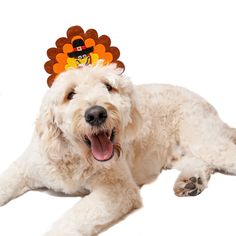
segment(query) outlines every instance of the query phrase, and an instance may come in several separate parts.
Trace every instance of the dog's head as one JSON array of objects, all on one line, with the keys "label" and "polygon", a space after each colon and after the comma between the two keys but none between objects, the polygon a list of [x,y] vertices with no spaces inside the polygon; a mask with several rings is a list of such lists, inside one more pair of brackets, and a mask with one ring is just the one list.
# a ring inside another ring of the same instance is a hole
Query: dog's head
[{"label": "dog's head", "polygon": [[97,65],[95,66],[85,66],[81,68],[67,71],[58,76],[58,77],[44,98],[39,118],[37,122],[36,130],[40,138],[43,142],[46,150],[49,154],[53,154],[57,158],[66,150],[70,149],[71,152],[76,152],[82,157],[90,158],[92,157],[98,161],[107,161],[111,159],[114,154],[120,155],[120,151],[122,147],[122,143],[134,139],[140,120],[136,105],[135,96],[132,83],[128,79],[121,75],[120,70],[113,65],[102,66]]}]

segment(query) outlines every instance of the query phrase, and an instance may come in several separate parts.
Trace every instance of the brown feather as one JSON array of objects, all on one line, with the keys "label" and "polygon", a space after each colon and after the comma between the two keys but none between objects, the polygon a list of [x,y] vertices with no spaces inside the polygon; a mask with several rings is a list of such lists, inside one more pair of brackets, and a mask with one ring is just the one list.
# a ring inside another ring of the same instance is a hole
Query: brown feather
[{"label": "brown feather", "polygon": [[50,59],[55,59],[57,54],[60,54],[58,53],[62,52],[62,50],[57,48],[49,48],[47,51],[47,55],[49,58]]},{"label": "brown feather", "polygon": [[57,62],[56,61],[55,59],[51,59],[53,60],[48,61],[44,64],[44,68],[46,72],[50,74],[54,73],[53,69],[53,65]]},{"label": "brown feather", "polygon": [[70,43],[70,40],[68,38],[63,37],[59,38],[56,42],[57,43],[55,43],[58,48],[62,48],[66,43]]},{"label": "brown feather", "polygon": [[115,61],[115,63],[116,63],[118,68],[122,68],[123,70],[122,74],[124,72],[125,68],[125,66],[123,62],[119,61]]},{"label": "brown feather", "polygon": [[77,35],[81,35],[83,38],[84,34],[84,30],[79,26],[74,26],[70,27],[67,31],[67,38],[71,41],[73,37]]},{"label": "brown feather", "polygon": [[47,80],[48,87],[51,87],[55,79],[55,74],[53,74],[49,76]]},{"label": "brown feather", "polygon": [[88,29],[90,30],[87,30],[85,36],[84,34],[84,39],[91,38],[95,40],[95,42],[96,42],[98,38],[98,34],[96,30],[92,29]]},{"label": "brown feather", "polygon": [[114,62],[119,58],[120,54],[120,52],[118,48],[116,47],[110,47],[108,51],[111,53],[112,53],[113,57],[113,62]]},{"label": "brown feather", "polygon": [[97,44],[103,44],[105,47],[107,52],[109,50],[111,42],[110,38],[106,35],[103,35],[99,37],[96,43]]}]

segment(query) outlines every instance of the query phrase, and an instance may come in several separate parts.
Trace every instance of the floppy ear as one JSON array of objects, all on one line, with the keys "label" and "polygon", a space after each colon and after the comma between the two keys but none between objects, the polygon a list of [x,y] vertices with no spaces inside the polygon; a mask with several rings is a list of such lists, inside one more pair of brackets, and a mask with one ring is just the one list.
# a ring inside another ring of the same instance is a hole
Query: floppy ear
[{"label": "floppy ear", "polygon": [[49,105],[47,105],[43,104],[41,107],[39,116],[37,120],[36,121],[36,132],[40,140],[40,144],[43,152],[51,159],[60,159],[62,155],[63,151],[62,152],[64,145],[65,147],[65,142],[62,136],[62,132],[58,127],[55,122],[54,115],[52,110]]},{"label": "floppy ear", "polygon": [[135,139],[137,134],[141,127],[142,119],[137,106],[137,99],[136,94],[133,90],[132,93],[130,95],[131,103],[130,116],[130,120],[126,128],[125,132],[126,136],[126,140],[131,140]]},{"label": "floppy ear", "polygon": [[127,78],[122,76],[116,79],[116,85],[122,94],[126,97],[128,106],[130,106],[130,111],[128,119],[128,122],[126,127],[124,127],[125,138],[127,141],[135,139],[137,134],[140,129],[142,123],[142,119],[138,108],[138,96],[136,93],[135,88],[131,81]]}]

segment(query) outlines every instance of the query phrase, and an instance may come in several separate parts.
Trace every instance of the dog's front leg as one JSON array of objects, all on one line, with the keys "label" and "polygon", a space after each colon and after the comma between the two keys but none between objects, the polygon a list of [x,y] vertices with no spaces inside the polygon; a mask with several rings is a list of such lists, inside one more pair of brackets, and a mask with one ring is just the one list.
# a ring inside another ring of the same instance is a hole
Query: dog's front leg
[{"label": "dog's front leg", "polygon": [[126,180],[124,176],[116,178],[114,176],[96,175],[93,185],[93,190],[90,195],[85,197],[70,210],[59,220],[54,224],[52,229],[44,236],[95,236],[106,229],[131,211],[140,207],[141,203],[138,187],[136,185],[128,175]]},{"label": "dog's front leg", "polygon": [[35,184],[29,174],[30,171],[33,171],[33,163],[30,162],[28,158],[35,154],[31,151],[31,147],[29,147],[23,154],[21,157],[11,164],[9,168],[4,172],[0,175],[0,206],[17,197],[27,191],[33,188],[32,184],[34,183]]},{"label": "dog's front leg", "polygon": [[12,199],[22,194],[26,191],[28,190],[28,188],[25,183],[24,177],[18,161],[16,161],[0,176],[0,206],[4,205],[6,203]]}]

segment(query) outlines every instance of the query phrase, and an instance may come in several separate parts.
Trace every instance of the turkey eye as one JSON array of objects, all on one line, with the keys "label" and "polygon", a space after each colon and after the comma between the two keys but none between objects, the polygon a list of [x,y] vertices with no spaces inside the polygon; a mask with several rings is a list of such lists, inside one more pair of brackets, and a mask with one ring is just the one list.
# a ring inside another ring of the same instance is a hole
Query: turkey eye
[{"label": "turkey eye", "polygon": [[113,88],[112,87],[110,84],[106,83],[105,85],[107,89],[109,92],[112,91]]},{"label": "turkey eye", "polygon": [[68,100],[72,100],[74,96],[76,93],[74,92],[70,92],[67,96],[67,97]]}]

